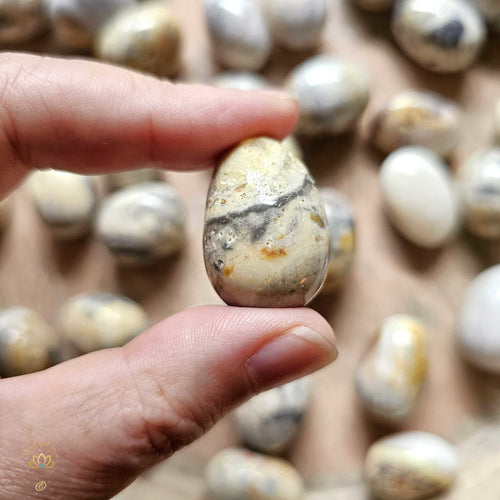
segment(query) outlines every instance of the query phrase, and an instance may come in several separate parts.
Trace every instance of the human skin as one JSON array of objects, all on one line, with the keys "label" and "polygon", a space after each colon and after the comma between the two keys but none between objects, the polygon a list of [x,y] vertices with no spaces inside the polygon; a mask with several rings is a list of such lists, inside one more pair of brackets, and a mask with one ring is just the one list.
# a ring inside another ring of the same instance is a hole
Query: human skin
[{"label": "human skin", "polygon": [[[0,380],[0,497],[15,500],[37,498],[93,500],[110,498],[147,469],[202,435],[229,410],[255,394],[321,368],[337,358],[335,339],[329,323],[310,309],[256,309],[206,305],[178,313],[158,323],[121,348],[102,350],[73,359],[38,373]],[[210,168],[222,152],[244,138],[261,135],[282,139],[293,129],[297,116],[297,104],[280,93],[228,90],[199,86],[177,85],[98,63],[5,53],[0,54],[0,197],[9,193],[31,169],[49,167],[89,174],[102,173],[149,164],[179,170]],[[58,452],[57,464],[50,470],[45,491],[38,494],[33,487],[40,477],[34,476],[23,453],[35,441],[49,442]]]}]

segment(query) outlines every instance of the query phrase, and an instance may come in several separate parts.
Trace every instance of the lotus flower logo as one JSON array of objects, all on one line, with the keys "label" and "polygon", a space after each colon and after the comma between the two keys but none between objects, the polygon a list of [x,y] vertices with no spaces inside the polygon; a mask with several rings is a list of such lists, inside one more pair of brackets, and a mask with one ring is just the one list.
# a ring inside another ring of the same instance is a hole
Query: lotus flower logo
[{"label": "lotus flower logo", "polygon": [[33,454],[32,461],[29,462],[30,467],[31,467],[35,469],[49,469],[55,465],[55,462],[52,460],[51,455],[45,455],[41,452],[38,456],[34,455]]}]

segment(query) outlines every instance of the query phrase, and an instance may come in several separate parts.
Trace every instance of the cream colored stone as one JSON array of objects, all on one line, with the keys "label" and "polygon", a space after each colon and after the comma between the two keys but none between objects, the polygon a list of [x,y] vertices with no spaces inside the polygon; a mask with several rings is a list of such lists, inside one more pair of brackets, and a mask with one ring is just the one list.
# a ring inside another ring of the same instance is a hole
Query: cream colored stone
[{"label": "cream colored stone", "polygon": [[86,292],[78,295],[70,299],[64,306],[60,314],[60,324],[65,335],[81,352],[85,353],[101,349],[122,346],[145,329],[148,325],[148,319],[144,310],[139,304],[123,296],[100,292]]},{"label": "cream colored stone", "polygon": [[42,370],[54,364],[57,360],[59,343],[54,329],[38,313],[22,307],[0,310],[0,376],[17,376]]},{"label": "cream colored stone", "polygon": [[125,66],[148,73],[152,73],[159,76],[173,76],[178,72],[180,64],[181,34],[179,22],[172,12],[167,3],[156,0],[151,0],[137,5],[133,5],[120,11],[103,26],[96,41],[96,56],[104,61]]},{"label": "cream colored stone", "polygon": [[289,135],[282,140],[282,145],[287,149],[299,159],[303,161],[304,155],[303,151],[298,141],[293,135]]},{"label": "cream colored stone", "polygon": [[162,170],[154,168],[145,168],[143,169],[106,174],[106,183],[109,190],[117,190],[144,182],[163,180],[164,176]]},{"label": "cream colored stone", "polygon": [[320,188],[320,195],[325,209],[330,237],[330,251],[327,275],[326,279],[321,290],[322,293],[335,291],[343,281],[349,270],[353,261],[356,243],[355,230],[355,226],[352,211],[348,200],[337,190],[330,188]]},{"label": "cream colored stone", "polygon": [[254,397],[235,410],[234,417],[238,433],[244,444],[255,450],[268,454],[280,454],[286,451],[297,435],[300,430],[302,422],[307,411],[310,394],[310,384],[308,379],[303,378],[264,392]]},{"label": "cream colored stone", "polygon": [[326,0],[261,0],[263,5],[273,38],[276,42],[285,47],[294,50],[302,50],[311,49],[319,45],[327,19],[328,8]]},{"label": "cream colored stone", "polygon": [[371,141],[380,149],[387,154],[402,146],[411,145],[427,147],[439,155],[445,157],[449,156],[454,151],[459,139],[459,129],[461,114],[457,106],[449,100],[435,93],[411,90],[395,95],[378,114],[373,125]]},{"label": "cream colored stone", "polygon": [[443,439],[435,435],[424,432],[411,431],[398,433],[376,441],[368,451],[365,463],[365,476],[373,497],[379,500],[419,500],[433,496],[449,488],[457,475],[458,467],[458,456],[453,446]]},{"label": "cream colored stone", "polygon": [[453,237],[457,229],[459,221],[459,207],[456,192],[444,163],[431,151],[425,148],[413,146],[408,146],[397,150],[390,154],[382,164],[380,175],[382,189],[386,211],[393,224],[400,233],[413,243],[422,247],[433,248],[441,246]]},{"label": "cream colored stone", "polygon": [[231,69],[253,71],[261,69],[269,58],[271,50],[271,38],[260,3],[254,0],[204,0],[205,16],[209,33],[216,59],[223,65]]},{"label": "cream colored stone", "polygon": [[466,292],[459,316],[458,325],[458,343],[462,353],[469,362],[481,369],[498,374],[500,373],[500,265],[495,265],[480,273],[472,282]]},{"label": "cream colored stone", "polygon": [[427,373],[427,329],[418,319],[408,315],[393,315],[386,319],[377,334],[377,338],[362,360],[356,371],[355,378],[357,394],[365,410],[372,416],[379,420],[391,423],[399,422],[405,418],[411,410]]},{"label": "cream colored stone", "polygon": [[485,39],[486,33],[484,22],[473,4],[466,0],[401,0],[395,5],[392,21],[392,33],[400,47],[411,59],[424,68],[439,73],[446,73],[463,71],[473,64],[479,55]]},{"label": "cream colored stone", "polygon": [[180,250],[185,245],[185,224],[186,214],[183,204],[173,188],[164,182],[147,182],[130,186],[114,193],[104,200],[97,216],[96,227],[98,236],[122,265],[138,265],[151,263],[159,259],[171,256]]},{"label": "cream colored stone", "polygon": [[1,21],[0,30],[0,44],[6,46],[10,46],[27,42],[36,38],[48,30],[49,22],[44,10],[43,0],[0,0],[0,17]]},{"label": "cream colored stone", "polygon": [[245,450],[236,448],[228,448],[218,453],[209,463],[206,470],[206,480],[209,497],[214,500],[301,500],[303,496],[303,482],[297,471],[288,463],[281,459],[268,457]]},{"label": "cream colored stone", "polygon": [[37,210],[40,216],[50,229],[55,237],[63,239],[73,239],[82,237],[89,232],[98,200],[94,180],[90,177],[63,171],[46,170],[37,172],[30,177],[28,184]]},{"label": "cream colored stone", "polygon": [[458,174],[465,213],[465,223],[468,229],[475,235],[486,238],[500,238],[500,147],[477,153],[459,168]]},{"label": "cream colored stone", "polygon": [[325,213],[315,183],[306,167],[277,141],[266,138],[256,138],[244,141],[227,154],[216,171],[209,190],[205,220],[204,243],[204,254],[207,273],[216,291],[226,303],[234,305],[260,307],[297,307],[306,304],[316,295],[325,277],[328,261],[329,239]]},{"label": "cream colored stone", "polygon": [[353,0],[359,7],[365,10],[375,12],[379,12],[390,11],[394,4],[396,0]]},{"label": "cream colored stone", "polygon": [[219,88],[244,90],[260,90],[268,88],[270,86],[267,80],[259,74],[245,71],[227,71],[216,74],[213,78],[211,84]]},{"label": "cream colored stone", "polygon": [[297,97],[299,105],[299,119],[296,130],[298,134],[314,135],[329,134],[339,134],[353,129],[357,121],[368,103],[369,95],[368,79],[364,72],[356,65],[324,55],[320,55],[308,59],[293,70],[287,80],[286,87],[290,93]]}]

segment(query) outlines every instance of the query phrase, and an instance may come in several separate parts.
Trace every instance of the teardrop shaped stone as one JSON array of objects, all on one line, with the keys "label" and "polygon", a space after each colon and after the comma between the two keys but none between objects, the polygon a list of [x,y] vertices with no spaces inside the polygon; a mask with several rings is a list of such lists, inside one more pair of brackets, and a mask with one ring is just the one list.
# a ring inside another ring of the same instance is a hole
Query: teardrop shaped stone
[{"label": "teardrop shaped stone", "polygon": [[324,280],[328,264],[329,236],[324,209],[314,181],[306,166],[279,142],[268,138],[255,138],[244,141],[227,154],[216,171],[209,190],[206,208],[204,239],[204,259],[209,279],[219,295],[227,304],[254,307],[297,307],[305,305],[317,294]]}]

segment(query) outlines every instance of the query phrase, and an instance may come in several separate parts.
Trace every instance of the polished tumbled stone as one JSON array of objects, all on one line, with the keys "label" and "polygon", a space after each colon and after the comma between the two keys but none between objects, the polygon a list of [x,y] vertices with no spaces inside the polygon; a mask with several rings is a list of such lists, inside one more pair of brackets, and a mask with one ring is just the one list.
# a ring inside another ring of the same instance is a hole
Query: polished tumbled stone
[{"label": "polished tumbled stone", "polygon": [[234,416],[238,433],[245,445],[260,452],[270,454],[280,454],[286,451],[299,432],[307,409],[310,395],[310,384],[308,379],[303,378],[264,392],[254,397],[235,410]]},{"label": "polished tumbled stone", "polygon": [[164,179],[162,170],[154,168],[145,168],[143,169],[106,174],[106,185],[109,190],[119,190],[139,183],[153,181],[159,181]]},{"label": "polished tumbled stone", "polygon": [[70,299],[64,306],[60,314],[60,324],[65,335],[81,352],[85,353],[101,349],[121,346],[143,331],[148,326],[148,320],[145,312],[140,305],[128,298],[118,295],[100,292],[86,292],[78,295]]},{"label": "polished tumbled stone", "polygon": [[89,232],[98,201],[96,188],[94,180],[90,177],[62,171],[48,170],[36,172],[29,180],[29,185],[35,206],[40,216],[57,238],[66,239],[79,238]]},{"label": "polished tumbled stone", "polygon": [[470,363],[481,369],[495,373],[500,373],[500,265],[495,265],[485,270],[475,278],[467,289],[459,315],[458,324],[458,344],[463,355]]},{"label": "polished tumbled stone", "polygon": [[405,418],[411,410],[427,373],[427,329],[418,319],[408,315],[393,315],[386,319],[378,332],[374,343],[366,353],[356,371],[355,378],[357,393],[362,405],[370,415],[383,422],[394,423],[398,422]]},{"label": "polished tumbled stone", "polygon": [[440,73],[463,71],[473,64],[478,57],[484,41],[486,32],[483,20],[473,4],[465,0],[400,0],[394,7],[392,22],[392,32],[401,49],[413,60],[421,66],[428,70]]},{"label": "polished tumbled stone", "polygon": [[185,244],[185,223],[186,215],[184,206],[173,188],[164,182],[147,182],[134,185],[120,190],[109,196],[104,200],[98,213],[96,226],[98,236],[121,263],[127,265],[134,265],[147,264],[172,255],[179,251]]},{"label": "polished tumbled stone", "polygon": [[43,0],[0,0],[0,17],[1,21],[0,28],[0,45],[9,46],[26,42],[36,38],[48,30],[49,22],[44,10]]},{"label": "polished tumbled stone", "polygon": [[235,448],[228,448],[218,453],[208,463],[205,476],[209,498],[216,500],[302,500],[304,491],[302,479],[292,465],[281,459],[268,457],[247,450]]},{"label": "polished tumbled stone", "polygon": [[445,157],[449,155],[454,151],[459,139],[460,112],[457,106],[451,101],[435,93],[411,90],[395,95],[377,115],[373,125],[371,137],[372,142],[385,153],[389,153],[402,146],[411,145],[427,147],[439,155]]},{"label": "polished tumbled stone", "polygon": [[399,149],[390,154],[382,164],[380,176],[383,195],[386,211],[393,224],[402,235],[415,244],[423,247],[432,248],[441,246],[453,237],[457,229],[459,221],[459,207],[457,194],[445,165],[433,152],[425,148],[413,146],[408,146]]},{"label": "polished tumbled stone", "polygon": [[262,68],[269,58],[272,45],[269,31],[260,2],[256,2],[252,0],[204,0],[205,16],[209,33],[216,59],[223,65],[229,68],[237,70],[258,70]]},{"label": "polished tumbled stone", "polygon": [[17,376],[42,370],[57,362],[59,343],[54,329],[38,313],[22,307],[9,308],[11,309],[0,310],[0,376]]},{"label": "polished tumbled stone", "polygon": [[205,219],[204,246],[205,264],[209,278],[216,291],[226,303],[233,305],[261,307],[297,307],[305,305],[316,295],[325,277],[328,263],[329,237],[324,209],[313,179],[308,170],[300,161],[277,141],[266,138],[257,138],[244,141],[227,154],[215,172],[208,194]]},{"label": "polished tumbled stone", "polygon": [[96,44],[96,54],[99,59],[157,75],[171,77],[177,73],[180,65],[181,33],[179,22],[167,4],[159,1],[149,1],[137,5],[133,5],[120,11],[107,22],[100,31]]},{"label": "polished tumbled stone", "polygon": [[294,69],[288,78],[286,85],[287,90],[298,99],[299,107],[299,120],[296,129],[296,133],[308,135],[339,134],[353,129],[357,121],[368,103],[369,95],[368,79],[364,71],[355,64],[323,55],[310,58]]},{"label": "polished tumbled stone", "polygon": [[411,431],[398,433],[381,439],[375,442],[368,451],[365,463],[365,476],[372,495],[378,500],[420,500],[431,497],[448,489],[456,477],[458,469],[458,456],[452,445],[440,437],[426,432]]},{"label": "polished tumbled stone", "polygon": [[486,238],[500,238],[500,147],[477,153],[459,168],[458,173],[465,214],[465,223],[468,229],[475,235]]},{"label": "polished tumbled stone", "polygon": [[275,41],[285,47],[294,50],[304,50],[314,48],[320,43],[325,25],[327,20],[328,8],[326,0],[267,0],[263,3],[265,12],[269,23],[271,32]]}]

